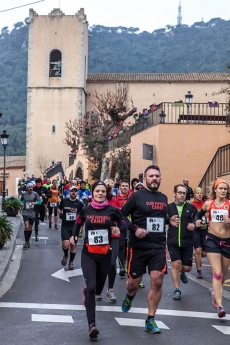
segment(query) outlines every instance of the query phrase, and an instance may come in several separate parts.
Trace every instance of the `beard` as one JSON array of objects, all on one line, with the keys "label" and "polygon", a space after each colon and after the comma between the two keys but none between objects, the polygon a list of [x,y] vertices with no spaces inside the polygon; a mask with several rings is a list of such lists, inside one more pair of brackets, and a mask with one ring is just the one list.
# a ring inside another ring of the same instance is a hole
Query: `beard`
[{"label": "beard", "polygon": [[160,185],[161,184],[156,182],[148,183],[146,180],[146,185],[148,189],[152,192],[157,192]]}]

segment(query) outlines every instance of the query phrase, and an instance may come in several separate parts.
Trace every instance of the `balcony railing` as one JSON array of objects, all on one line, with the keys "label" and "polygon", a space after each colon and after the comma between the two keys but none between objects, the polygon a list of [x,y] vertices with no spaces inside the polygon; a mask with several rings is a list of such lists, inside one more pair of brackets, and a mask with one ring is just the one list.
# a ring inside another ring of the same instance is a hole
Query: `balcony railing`
[{"label": "balcony railing", "polygon": [[[150,112],[146,115],[140,115],[138,120],[130,128],[130,137],[143,131],[153,126],[155,126],[161,123],[170,124],[185,124],[189,125],[198,124],[200,125],[205,124],[215,124],[226,125],[226,123],[230,123],[230,116],[227,112],[227,104],[225,103],[214,104],[202,103],[193,103],[191,104],[181,103],[163,102],[156,106],[156,110]],[[128,133],[124,133],[113,139],[108,142],[107,152],[123,145],[124,137]]]},{"label": "balcony railing", "polygon": [[230,144],[218,148],[218,149],[215,154],[201,181],[199,185],[203,190],[206,194],[207,193],[210,183],[214,181],[218,176],[228,173],[230,173]]}]

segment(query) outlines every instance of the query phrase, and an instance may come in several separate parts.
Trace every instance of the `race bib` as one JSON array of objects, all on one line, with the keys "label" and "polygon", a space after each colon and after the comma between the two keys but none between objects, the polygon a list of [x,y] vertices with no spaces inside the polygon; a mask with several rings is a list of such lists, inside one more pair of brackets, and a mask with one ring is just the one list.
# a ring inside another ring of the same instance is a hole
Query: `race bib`
[{"label": "race bib", "polygon": [[100,245],[109,244],[108,231],[107,229],[104,229],[100,230],[88,230],[88,241],[89,245]]},{"label": "race bib", "polygon": [[25,206],[26,209],[30,209],[34,208],[34,205],[30,202],[26,202],[26,206],[25,204],[26,208]]},{"label": "race bib", "polygon": [[57,205],[57,203],[50,203],[50,207],[56,207]]},{"label": "race bib", "polygon": [[69,212],[67,213],[66,214],[66,221],[72,221],[76,220],[76,213],[73,213]]},{"label": "race bib", "polygon": [[223,222],[224,220],[223,221],[223,216],[228,216],[228,210],[224,210],[222,209],[218,210],[214,209],[216,210],[211,210],[211,218],[212,220],[210,221],[215,222]]},{"label": "race bib", "polygon": [[147,224],[146,228],[148,232],[153,232],[160,233],[164,232],[164,218],[157,218],[151,217],[147,217]]}]

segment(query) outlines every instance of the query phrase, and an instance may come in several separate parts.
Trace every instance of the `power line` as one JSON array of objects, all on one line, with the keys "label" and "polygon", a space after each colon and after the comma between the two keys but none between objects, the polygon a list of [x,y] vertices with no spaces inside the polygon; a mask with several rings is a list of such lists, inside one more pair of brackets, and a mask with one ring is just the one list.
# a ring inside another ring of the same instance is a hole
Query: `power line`
[{"label": "power line", "polygon": [[41,0],[27,4],[19,6],[4,10],[0,10],[0,13],[3,12],[9,11],[15,9],[27,6],[33,4],[34,4],[45,1],[46,0]]}]

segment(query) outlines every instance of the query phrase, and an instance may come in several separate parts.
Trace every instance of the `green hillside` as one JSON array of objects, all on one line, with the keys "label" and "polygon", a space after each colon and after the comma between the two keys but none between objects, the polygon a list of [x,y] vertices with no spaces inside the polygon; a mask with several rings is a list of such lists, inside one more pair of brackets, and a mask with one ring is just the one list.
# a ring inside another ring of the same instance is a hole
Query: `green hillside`
[{"label": "green hillside", "polygon": [[[107,27],[96,25],[90,27],[89,50],[89,73],[115,72],[120,73],[124,72],[157,73],[182,72],[225,72],[228,60],[228,51],[230,47],[230,21],[226,21],[219,18],[215,18],[206,23],[202,22],[195,23],[190,27],[186,25],[176,26],[169,26],[156,30],[151,33],[145,31],[140,33],[138,28],[114,27]],[[27,56],[28,52],[28,27],[22,22],[14,24],[14,29],[10,32],[7,27],[2,28],[0,36],[0,111],[3,115],[0,125],[0,134],[4,126],[10,135],[9,145],[7,149],[7,155],[25,155],[26,113]],[[0,146],[0,155],[3,150]]]}]

